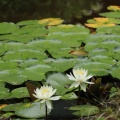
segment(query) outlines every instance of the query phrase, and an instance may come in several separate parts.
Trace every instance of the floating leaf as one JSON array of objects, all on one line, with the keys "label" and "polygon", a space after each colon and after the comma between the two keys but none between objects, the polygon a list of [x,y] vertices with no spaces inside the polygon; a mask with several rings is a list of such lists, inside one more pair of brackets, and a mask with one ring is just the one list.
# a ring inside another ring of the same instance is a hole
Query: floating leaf
[{"label": "floating leaf", "polygon": [[115,25],[114,23],[103,24],[101,23],[95,23],[93,24],[85,24],[85,26],[93,28],[106,27],[116,26]]},{"label": "floating leaf", "polygon": [[39,59],[27,59],[29,60],[25,60],[20,63],[19,66],[25,68],[33,65],[42,64],[44,62],[37,60]]},{"label": "floating leaf", "polygon": [[26,43],[34,39],[35,38],[37,37],[34,37],[28,34],[19,35],[7,34],[8,35],[4,35],[0,36],[0,42],[1,40],[4,41],[2,40],[7,41],[13,41],[17,42]]},{"label": "floating leaf", "polygon": [[120,11],[116,11],[114,12],[109,12],[101,13],[98,15],[107,17],[112,18],[120,18]]},{"label": "floating leaf", "polygon": [[97,24],[112,24],[112,23],[116,24],[120,24],[120,23],[119,19],[113,18],[108,18],[99,17],[95,18],[87,20],[87,24],[88,23],[94,24],[92,23]]},{"label": "floating leaf", "polygon": [[37,22],[40,24],[47,24],[49,26],[59,25],[59,24],[63,23],[64,20],[63,20],[59,18],[45,18],[47,19],[42,19]]},{"label": "floating leaf", "polygon": [[2,22],[4,23],[0,23],[0,34],[5,34],[12,33],[14,31],[19,29],[19,27],[13,23],[12,23]]},{"label": "floating leaf", "polygon": [[10,104],[6,106],[3,108],[2,107],[2,111],[15,111],[21,107],[26,106],[31,104],[29,103],[16,103],[14,104]]},{"label": "floating leaf", "polygon": [[[100,34],[106,34],[104,33],[109,34],[109,35],[108,35],[106,36],[112,37],[110,36],[108,36],[111,35],[112,33],[112,36],[115,40],[115,38],[120,37],[119,34],[120,36],[120,26],[119,26],[115,25],[117,26],[105,27],[101,27],[97,29],[97,33]],[[114,36],[113,35],[118,35],[116,37]]]},{"label": "floating leaf", "polygon": [[[5,88],[5,83],[0,81],[0,99],[4,99],[10,95],[12,93],[10,93],[8,88]],[[0,107],[1,109],[1,105]]]},{"label": "floating leaf", "polygon": [[47,79],[47,83],[48,83],[52,86],[54,86],[52,87],[57,89],[56,93],[59,95],[63,95],[64,94],[68,91],[69,91],[68,87],[67,87],[71,82],[66,75],[65,75],[61,73],[53,73],[55,74],[51,74]]},{"label": "floating leaf", "polygon": [[107,41],[102,42],[100,46],[103,48],[106,48],[108,50],[112,50],[117,47],[120,46],[120,42],[113,40],[105,40]]},{"label": "floating leaf", "polygon": [[27,80],[39,81],[43,81],[41,80],[45,79],[45,73],[49,71],[54,71],[54,70],[51,66],[43,64],[37,64],[39,65],[35,65],[27,67],[26,68],[21,70],[20,73],[20,74],[26,78],[27,78]]},{"label": "floating leaf", "polygon": [[49,28],[49,32],[50,34],[54,34],[67,33],[65,34],[69,33],[68,34],[73,33],[76,34],[74,33],[78,34],[76,33],[85,34],[89,34],[90,30],[89,32],[89,29],[88,29],[83,26],[79,24],[75,25],[69,24],[67,25],[63,25],[53,26]]},{"label": "floating leaf", "polygon": [[120,71],[120,67],[115,67],[117,68],[112,69],[110,72],[111,75],[116,78],[120,79],[120,73],[119,75]]},{"label": "floating leaf", "polygon": [[45,58],[46,57],[48,56],[44,53],[37,50],[25,49],[22,50],[14,51],[10,51],[6,52],[4,56],[2,58],[5,60],[13,60],[11,61],[15,60],[18,61],[16,60],[20,60],[23,61],[21,60],[33,59],[37,59],[41,60]]},{"label": "floating leaf", "polygon": [[[46,116],[45,115],[45,104],[41,106],[43,107],[40,109],[40,102],[35,102],[37,103],[33,103],[28,105],[27,104],[22,107],[21,108],[16,110],[15,113],[15,115],[26,118],[38,118]],[[48,108],[48,115],[50,111]]]},{"label": "floating leaf", "polygon": [[99,113],[99,108],[95,106],[91,105],[77,105],[79,106],[74,106],[69,108],[69,110],[74,110],[75,111],[76,109],[76,112],[73,112],[74,115],[81,116],[88,116],[93,115]]},{"label": "floating leaf", "polygon": [[17,69],[13,69],[9,70],[5,70],[0,72],[0,79],[1,81],[9,83],[13,85],[17,85],[21,84],[28,79],[25,78],[27,77],[25,77],[21,75],[20,75],[18,71],[20,70]]},{"label": "floating leaf", "polygon": [[7,99],[14,98],[18,98],[29,97],[29,95],[28,91],[26,87],[20,87],[18,88],[17,88],[11,91],[11,95],[8,97],[7,98]]},{"label": "floating leaf", "polygon": [[[57,51],[58,50],[62,47],[63,47],[63,45],[62,41],[58,40],[47,40],[41,39],[37,39],[37,40],[29,42],[30,43],[26,44],[26,47],[30,49],[33,48],[36,50],[44,51],[47,50]],[[54,46],[54,47],[53,48],[53,46]]]},{"label": "floating leaf", "polygon": [[13,69],[17,68],[18,64],[18,63],[6,61],[0,61],[0,71]]},{"label": "floating leaf", "polygon": [[120,11],[120,6],[110,5],[112,6],[108,6],[107,9],[109,10],[116,11]]},{"label": "floating leaf", "polygon": [[48,34],[48,37],[47,35],[46,39],[50,39],[57,40],[61,41],[63,45],[62,48],[71,47],[76,47],[80,46],[80,45],[84,39],[89,35],[84,33],[83,34],[81,33],[68,33],[70,34],[64,33],[60,33],[62,34]]},{"label": "floating leaf", "polygon": [[16,24],[21,26],[25,25],[33,25],[38,24],[37,21],[38,20],[24,20],[26,21],[21,21]]},{"label": "floating leaf", "polygon": [[21,28],[20,29],[15,31],[16,32],[11,33],[14,35],[24,35],[22,34],[26,35],[26,34],[32,37],[44,37],[48,32],[48,30],[47,29],[43,27],[38,24],[39,25],[31,25],[25,26]]},{"label": "floating leaf", "polygon": [[53,60],[49,61],[49,65],[57,71],[62,72],[67,70],[73,67],[79,60],[80,59],[68,59],[63,58],[59,59],[56,59],[58,60],[52,59]]},{"label": "floating leaf", "polygon": [[26,46],[22,43],[14,42],[7,42],[3,44],[4,46],[4,50],[6,51],[10,51],[24,49],[25,47]]},{"label": "floating leaf", "polygon": [[68,100],[73,100],[78,98],[76,94],[73,92],[69,93],[64,95],[62,95],[61,99]]},{"label": "floating leaf", "polygon": [[117,61],[116,60],[104,55],[96,55],[90,59],[94,60],[93,61],[104,63],[112,65],[116,64]]},{"label": "floating leaf", "polygon": [[11,93],[6,91],[2,91],[1,93],[0,91],[0,99],[3,100],[7,99],[7,96],[8,98],[11,94]]},{"label": "floating leaf", "polygon": [[[4,113],[1,117],[2,118],[7,118],[8,119],[15,114],[11,112],[6,112],[8,113]],[[4,120],[5,119],[3,119],[3,120]]]},{"label": "floating leaf", "polygon": [[69,53],[73,55],[79,56],[83,56],[87,55],[88,52],[82,49],[78,49],[80,50],[71,50]]}]

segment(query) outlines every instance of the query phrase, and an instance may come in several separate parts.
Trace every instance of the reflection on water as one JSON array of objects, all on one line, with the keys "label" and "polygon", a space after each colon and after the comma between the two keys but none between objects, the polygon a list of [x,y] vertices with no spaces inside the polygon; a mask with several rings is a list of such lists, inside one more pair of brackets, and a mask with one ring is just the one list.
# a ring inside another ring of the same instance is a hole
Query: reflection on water
[{"label": "reflection on water", "polygon": [[16,22],[28,19],[39,19],[51,17],[58,17],[63,19],[69,22],[73,22],[80,21],[80,19],[82,23],[82,18],[86,18],[90,16],[95,15],[103,10],[107,5],[111,5],[120,4],[118,1],[118,0],[97,0],[27,0],[23,1],[19,0],[1,0],[0,9],[0,21],[7,21]]}]

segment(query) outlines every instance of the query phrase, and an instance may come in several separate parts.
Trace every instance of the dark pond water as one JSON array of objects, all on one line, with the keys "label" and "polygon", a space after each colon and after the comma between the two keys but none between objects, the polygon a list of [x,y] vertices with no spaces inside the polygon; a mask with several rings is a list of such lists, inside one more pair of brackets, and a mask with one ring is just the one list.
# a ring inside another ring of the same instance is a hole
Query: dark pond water
[{"label": "dark pond water", "polygon": [[0,22],[6,21],[7,22],[18,22],[23,20],[34,19],[39,19],[51,17],[58,17],[64,19],[66,22],[71,23],[85,23],[86,20],[90,18],[97,17],[99,12],[104,12],[106,11],[106,7],[110,5],[120,5],[120,1],[118,0],[23,0],[25,1],[17,0],[0,0],[1,4],[0,5]]}]

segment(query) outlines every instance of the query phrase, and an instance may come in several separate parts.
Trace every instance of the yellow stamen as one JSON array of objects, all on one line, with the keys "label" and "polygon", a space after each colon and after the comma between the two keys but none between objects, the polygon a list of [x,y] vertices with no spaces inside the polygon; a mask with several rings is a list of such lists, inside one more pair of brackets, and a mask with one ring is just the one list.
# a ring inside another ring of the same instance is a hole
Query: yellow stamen
[{"label": "yellow stamen", "polygon": [[42,94],[45,94],[49,92],[50,91],[46,88],[45,87],[42,91]]},{"label": "yellow stamen", "polygon": [[81,70],[77,70],[76,73],[77,74],[83,75],[84,73],[85,72]]}]

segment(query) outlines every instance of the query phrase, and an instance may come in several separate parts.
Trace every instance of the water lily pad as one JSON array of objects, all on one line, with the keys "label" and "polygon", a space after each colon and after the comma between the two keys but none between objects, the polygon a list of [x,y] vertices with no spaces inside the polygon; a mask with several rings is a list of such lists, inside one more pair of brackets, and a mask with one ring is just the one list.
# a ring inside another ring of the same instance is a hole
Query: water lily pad
[{"label": "water lily pad", "polygon": [[2,111],[15,111],[21,107],[29,105],[31,103],[17,103],[13,104],[10,104],[6,106],[3,108],[2,107]]},{"label": "water lily pad", "polygon": [[73,100],[78,98],[76,94],[73,92],[66,94],[61,97],[61,99],[69,100]]},{"label": "water lily pad", "polygon": [[46,57],[48,56],[44,53],[37,50],[25,49],[22,50],[14,51],[9,51],[5,53],[5,54],[2,58],[5,60],[12,60],[12,61],[14,60],[18,61],[16,60],[20,61],[18,60],[25,60],[30,59],[34,58],[32,59],[37,59],[41,60],[45,58]]},{"label": "water lily pad", "polygon": [[13,115],[15,114],[11,112],[6,112],[8,113],[4,113],[1,117],[1,119],[4,118],[8,118],[8,119]]},{"label": "water lily pad", "polygon": [[91,60],[98,62],[96,61],[103,63],[109,64],[112,65],[116,64],[117,61],[114,59],[110,57],[103,55],[96,55],[90,59],[93,59]]},{"label": "water lily pad", "polygon": [[64,94],[68,91],[69,91],[68,86],[71,82],[72,83],[68,78],[66,75],[59,73],[55,73],[50,75],[49,75],[47,79],[47,83],[48,83],[52,86],[57,89],[56,93],[59,95],[63,95]]},{"label": "water lily pad", "polygon": [[4,46],[4,50],[6,51],[10,51],[24,49],[25,47],[26,46],[22,43],[14,42],[7,42],[3,44]]},{"label": "water lily pad", "polygon": [[109,12],[101,13],[98,15],[107,17],[112,18],[120,18],[120,11],[116,11],[114,12]]},{"label": "water lily pad", "polygon": [[17,88],[11,91],[11,94],[8,98],[7,96],[7,99],[12,98],[18,98],[29,97],[29,95],[28,91],[26,87],[20,87],[18,88]]},{"label": "water lily pad", "polygon": [[4,99],[9,96],[12,94],[10,93],[8,88],[5,88],[5,83],[1,81],[0,82],[0,99]]},{"label": "water lily pad", "polygon": [[73,67],[79,60],[80,59],[69,59],[61,58],[56,60],[54,59],[50,62],[49,63],[50,66],[54,68],[55,68],[56,71],[62,72],[67,70]]},{"label": "water lily pad", "polygon": [[38,24],[37,21],[38,20],[24,20],[26,21],[21,21],[16,24],[21,26],[25,25],[33,25]]},{"label": "water lily pad", "polygon": [[115,5],[111,5],[106,8],[109,10],[116,11],[120,11],[120,6]]},{"label": "water lily pad", "polygon": [[91,105],[77,105],[79,106],[74,106],[69,108],[69,110],[73,110],[77,112],[73,112],[74,115],[81,116],[88,116],[93,115],[99,113],[99,108],[95,106]]},{"label": "water lily pad", "polygon": [[25,77],[29,80],[38,81],[43,81],[41,80],[45,79],[45,73],[49,71],[54,71],[54,70],[51,66],[43,64],[38,64],[36,65],[35,65],[27,67],[26,68],[21,70],[20,73],[21,75]]},{"label": "water lily pad", "polygon": [[39,24],[43,24],[44,25],[45,24],[49,26],[52,26],[61,24],[64,20],[63,20],[59,18],[45,18],[47,19],[42,19],[38,21]]},{"label": "water lily pad", "polygon": [[[35,102],[37,103],[33,103],[28,105],[27,104],[22,107],[19,109],[15,111],[15,115],[26,118],[38,118],[46,116],[45,115],[45,104],[41,106],[43,107],[40,109],[40,102]],[[48,108],[48,115],[50,111]]]},{"label": "water lily pad", "polygon": [[[100,34],[109,34],[105,36],[107,36],[111,38],[112,35],[113,39],[111,40],[116,40],[117,37],[120,37],[119,34],[120,36],[120,26],[119,26],[115,25],[117,26],[105,27],[100,27],[97,29],[97,33]],[[113,35],[114,35],[114,36],[113,37]],[[105,39],[105,38],[104,37],[104,39]]]},{"label": "water lily pad", "polygon": [[25,78],[27,77],[25,77],[21,75],[20,75],[18,71],[20,70],[16,69],[12,69],[10,70],[5,70],[1,72],[0,73],[0,79],[1,81],[9,83],[13,85],[17,85],[21,84],[28,79]]},{"label": "water lily pad", "polygon": [[24,35],[22,34],[26,35],[26,34],[31,36],[34,37],[44,37],[48,32],[48,30],[47,29],[43,27],[38,24],[39,25],[31,25],[25,26],[21,28],[20,29],[15,31],[16,32],[11,33],[14,35]]},{"label": "water lily pad", "polygon": [[0,61],[0,71],[13,69],[17,68],[17,66],[18,64],[14,62],[4,61]]},{"label": "water lily pad", "polygon": [[4,23],[0,23],[0,34],[4,34],[11,33],[14,31],[19,29],[19,28],[16,24],[12,23],[2,22]]},{"label": "water lily pad", "polygon": [[120,71],[120,67],[115,67],[117,68],[113,68],[110,72],[111,75],[116,78],[120,79],[120,74],[119,73]]}]

